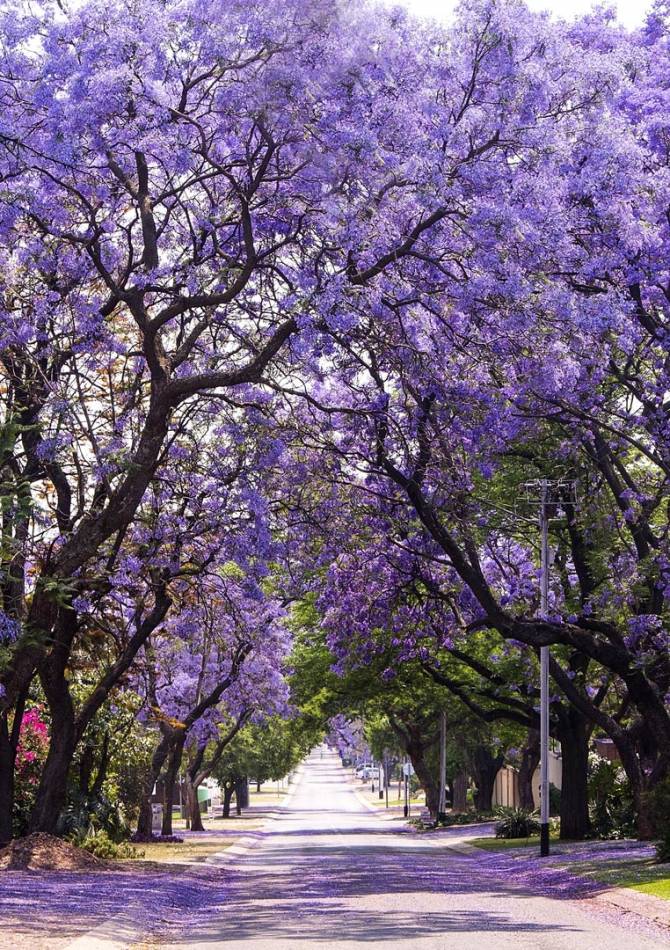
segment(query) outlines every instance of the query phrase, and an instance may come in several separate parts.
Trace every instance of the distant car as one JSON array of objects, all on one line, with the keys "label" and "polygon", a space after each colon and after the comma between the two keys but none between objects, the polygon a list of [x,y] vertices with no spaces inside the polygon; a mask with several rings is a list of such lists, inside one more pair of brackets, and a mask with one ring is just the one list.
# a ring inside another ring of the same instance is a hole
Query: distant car
[{"label": "distant car", "polygon": [[357,768],[356,774],[361,780],[366,781],[377,775],[378,769],[377,767],[369,764]]}]

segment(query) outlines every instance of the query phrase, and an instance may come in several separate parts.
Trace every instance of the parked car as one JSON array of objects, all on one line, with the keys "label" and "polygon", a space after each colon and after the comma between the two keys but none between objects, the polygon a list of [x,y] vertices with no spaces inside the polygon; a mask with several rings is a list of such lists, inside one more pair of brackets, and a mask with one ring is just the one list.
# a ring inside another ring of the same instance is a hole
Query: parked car
[{"label": "parked car", "polygon": [[366,781],[377,775],[378,771],[378,767],[371,764],[368,764],[361,766],[356,770],[356,774],[362,781]]}]

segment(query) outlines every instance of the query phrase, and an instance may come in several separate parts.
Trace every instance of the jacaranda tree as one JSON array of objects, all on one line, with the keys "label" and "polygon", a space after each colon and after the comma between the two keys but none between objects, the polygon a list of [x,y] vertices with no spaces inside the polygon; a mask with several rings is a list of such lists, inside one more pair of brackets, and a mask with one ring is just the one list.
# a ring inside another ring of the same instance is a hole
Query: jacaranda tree
[{"label": "jacaranda tree", "polygon": [[[655,91],[663,86],[658,63],[667,63],[667,17],[660,5],[643,33],[633,39],[604,17],[558,26],[514,3],[470,9],[443,38],[439,93],[429,105],[434,134],[423,139],[419,120],[414,144],[425,194],[439,219],[428,236],[417,233],[394,253],[397,266],[349,305],[349,325],[334,336],[331,373],[308,408],[294,408],[304,445],[330,453],[339,466],[337,479],[349,487],[338,498],[360,498],[359,515],[374,507],[362,544],[414,549],[442,565],[434,595],[443,615],[442,642],[479,630],[493,630],[534,650],[545,644],[562,644],[551,675],[572,704],[615,740],[640,808],[645,788],[666,776],[670,765],[668,623],[667,310],[667,115]],[[526,484],[543,478],[577,483],[578,504],[557,497],[550,513],[556,557],[549,612],[539,616],[536,540],[528,519],[537,517],[537,490]],[[595,701],[600,677],[614,678],[629,719]],[[357,588],[365,607],[371,592],[363,577]],[[427,605],[415,602],[402,610],[422,614]],[[352,273],[367,272],[353,251]],[[357,608],[350,603],[348,625],[355,628]],[[364,551],[358,563],[372,569]]]},{"label": "jacaranda tree", "polygon": [[[669,770],[670,758],[667,633],[668,550],[667,173],[667,18],[660,4],[643,32],[632,38],[601,13],[565,26],[529,12],[519,0],[465,4],[450,28],[415,23],[403,12],[305,0],[202,2],[87,2],[71,11],[49,0],[40,6],[11,3],[0,13],[0,333],[2,545],[0,549],[0,840],[9,837],[16,754],[24,706],[39,689],[51,717],[51,740],[31,827],[52,831],[65,793],[65,775],[87,720],[123,681],[153,633],[179,616],[183,578],[231,561],[252,574],[255,561],[283,559],[292,595],[301,593],[297,563],[318,588],[325,568],[357,542],[413,547],[418,556],[441,561],[434,601],[413,601],[412,611],[443,611],[443,641],[485,630],[529,648],[561,643],[552,675],[571,703],[616,740],[637,797]],[[526,480],[559,475],[580,481],[583,503],[553,512],[557,566],[548,615],[539,617],[530,581],[537,576],[533,541],[509,513]],[[588,693],[598,675],[614,678],[638,721],[629,729]],[[91,693],[72,701],[70,675],[99,657]],[[642,756],[634,735],[642,722],[654,754]]]}]

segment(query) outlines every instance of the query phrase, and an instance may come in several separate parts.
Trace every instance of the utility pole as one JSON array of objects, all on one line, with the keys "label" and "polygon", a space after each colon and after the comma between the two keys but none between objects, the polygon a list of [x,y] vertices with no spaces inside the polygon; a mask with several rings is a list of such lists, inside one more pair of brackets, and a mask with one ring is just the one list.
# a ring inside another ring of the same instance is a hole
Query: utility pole
[{"label": "utility pole", "polygon": [[[549,544],[549,524],[552,509],[563,509],[576,504],[576,482],[563,479],[551,480],[545,478],[525,484],[527,491],[534,494],[539,503],[540,553],[540,619],[545,619],[548,612],[549,574],[551,563]],[[550,653],[549,646],[540,646],[540,848],[540,857],[547,857],[550,852],[549,825],[550,810],[549,773],[550,697],[549,692],[549,669]]]},{"label": "utility pole", "polygon": [[[540,767],[540,856],[544,857],[549,855],[549,779],[548,775],[549,741],[549,646],[540,646],[540,692],[541,696],[540,741],[541,758]],[[546,617],[548,608],[549,567],[548,512],[548,484],[543,478],[541,485],[540,518],[541,550],[541,573],[540,612],[543,619]]]},{"label": "utility pole", "polygon": [[446,817],[446,750],[447,732],[446,711],[442,710],[440,716],[440,749],[439,766],[440,770],[439,781],[439,794],[438,813],[437,818],[438,822]]},{"label": "utility pole", "polygon": [[406,760],[403,767],[404,779],[404,817],[409,818],[409,765],[407,760]]}]

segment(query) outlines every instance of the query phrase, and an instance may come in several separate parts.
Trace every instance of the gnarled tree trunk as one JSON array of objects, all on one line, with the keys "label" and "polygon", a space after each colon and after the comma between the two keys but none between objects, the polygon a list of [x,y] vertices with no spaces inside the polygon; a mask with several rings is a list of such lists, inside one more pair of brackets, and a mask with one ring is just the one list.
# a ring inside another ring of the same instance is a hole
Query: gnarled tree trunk
[{"label": "gnarled tree trunk", "polygon": [[475,748],[472,757],[472,766],[477,788],[474,797],[475,805],[478,811],[487,812],[492,810],[492,800],[496,777],[504,761],[504,756],[500,754],[494,757],[485,745],[480,745]]},{"label": "gnarled tree trunk", "polygon": [[426,798],[426,806],[432,818],[437,818],[439,806],[439,789],[434,776],[425,759],[425,747],[420,744],[409,743],[407,751],[417,777],[424,790]]},{"label": "gnarled tree trunk", "polygon": [[165,775],[165,799],[161,833],[166,836],[173,835],[173,823],[174,791],[181,763],[184,745],[184,737],[176,740],[170,752],[168,766]]},{"label": "gnarled tree trunk", "polygon": [[41,677],[49,703],[51,718],[50,743],[29,825],[30,832],[45,832],[53,835],[57,829],[58,820],[66,802],[68,775],[78,740],[76,729],[74,709],[66,680],[61,681],[58,670],[52,677],[51,670],[47,670]]},{"label": "gnarled tree trunk", "polygon": [[465,812],[467,809],[467,775],[463,771],[455,775],[453,780],[452,799],[452,810],[455,812]]},{"label": "gnarled tree trunk", "polygon": [[235,783],[235,793],[237,814],[241,816],[243,808],[247,808],[249,805],[249,799],[248,780],[246,776],[240,776]]},{"label": "gnarled tree trunk", "polygon": [[532,812],[536,807],[533,791],[533,777],[540,761],[540,736],[537,730],[529,729],[527,742],[522,751],[522,756],[518,776],[519,803],[520,807]]},{"label": "gnarled tree trunk", "polygon": [[234,792],[234,785],[232,782],[224,783],[223,796],[223,818],[230,818],[230,808],[232,799]]},{"label": "gnarled tree trunk", "polygon": [[0,730],[0,846],[10,841],[13,835],[14,778],[15,750],[12,746],[6,733],[6,727],[4,722]]},{"label": "gnarled tree trunk", "polygon": [[204,829],[198,796],[198,786],[192,783],[187,776],[186,785],[186,792],[188,812],[192,831],[204,831]]},{"label": "gnarled tree trunk", "polygon": [[430,719],[402,719],[389,715],[389,722],[395,733],[399,737],[406,752],[410,759],[416,775],[426,795],[426,805],[432,818],[437,819],[439,807],[439,789],[436,778],[425,759],[425,753],[437,741],[437,733],[434,729],[430,731]]},{"label": "gnarled tree trunk", "polygon": [[588,743],[591,730],[589,724],[577,710],[570,706],[562,708],[557,727],[557,732],[561,747],[562,771],[560,810],[560,838],[566,840],[581,840],[586,837],[590,829],[588,798]]},{"label": "gnarled tree trunk", "polygon": [[141,802],[136,834],[140,840],[151,838],[153,833],[152,824],[152,805],[151,801],[153,789],[157,782],[164,764],[170,753],[172,744],[175,740],[174,731],[162,725],[163,735],[152,757],[151,765],[144,786]]}]

